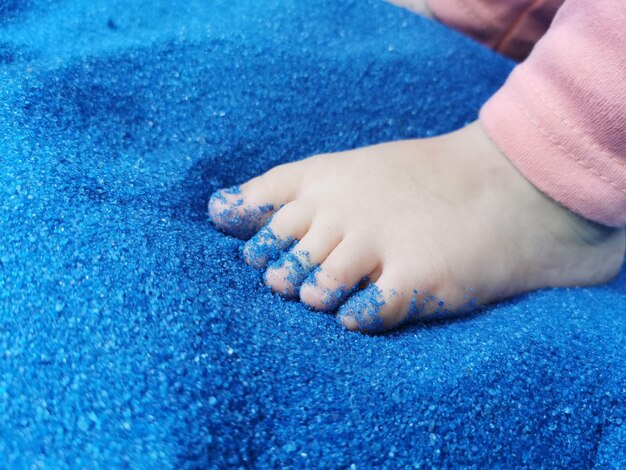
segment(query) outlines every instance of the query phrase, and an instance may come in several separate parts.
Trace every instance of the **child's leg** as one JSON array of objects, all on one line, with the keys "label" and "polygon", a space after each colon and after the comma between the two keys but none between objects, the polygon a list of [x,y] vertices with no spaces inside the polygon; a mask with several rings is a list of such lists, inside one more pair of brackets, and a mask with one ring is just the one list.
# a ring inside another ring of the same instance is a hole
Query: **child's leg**
[{"label": "child's leg", "polygon": [[[266,284],[287,297],[297,297],[315,309],[332,310],[344,303],[338,312],[345,327],[370,331],[391,328],[410,318],[427,318],[439,314],[461,313],[476,306],[540,287],[586,285],[607,282],[620,270],[625,244],[624,230],[608,228],[583,219],[550,200],[528,183],[490,141],[477,122],[464,129],[438,138],[390,143],[337,154],[322,155],[275,168],[241,186],[240,191],[219,193],[209,202],[212,220],[224,231],[237,234],[241,227],[259,229],[270,214],[259,207],[278,209],[266,228],[247,243],[244,252],[247,262],[265,271]],[[345,300],[347,294],[366,276],[375,284]],[[267,266],[270,256],[287,250],[294,239],[300,241],[276,262]]]},{"label": "child's leg", "polygon": [[537,45],[528,59],[516,67],[505,84],[487,103],[481,111],[481,121],[490,137],[525,177],[544,193],[585,217],[610,226],[626,226],[626,53],[626,11],[622,3],[609,0],[568,0],[558,12],[549,31]]},{"label": "child's leg", "polygon": [[[258,268],[265,268],[269,255],[283,253],[295,238],[300,242],[266,270],[266,284],[286,296],[297,296],[314,308],[331,310],[339,305],[343,324],[352,329],[373,330],[395,326],[409,318],[466,311],[477,305],[541,287],[583,285],[606,282],[618,273],[624,257],[625,235],[622,227],[626,225],[626,82],[624,57],[626,13],[614,0],[569,0],[555,19],[555,25],[524,63],[516,68],[506,85],[482,108],[481,123],[439,138],[390,143],[339,154],[323,155],[280,167],[241,186],[241,191],[219,192],[210,202],[211,218],[224,231],[240,235],[253,233],[275,212],[269,225],[246,245],[245,258]],[[349,297],[351,289],[365,276],[375,284]],[[553,202],[557,200],[586,219]]]},{"label": "child's leg", "polygon": [[473,38],[489,47],[517,60],[521,60],[527,56],[535,44],[546,32],[556,12],[564,0],[403,0],[388,0],[389,2],[408,9],[423,16],[433,17],[445,24]]}]

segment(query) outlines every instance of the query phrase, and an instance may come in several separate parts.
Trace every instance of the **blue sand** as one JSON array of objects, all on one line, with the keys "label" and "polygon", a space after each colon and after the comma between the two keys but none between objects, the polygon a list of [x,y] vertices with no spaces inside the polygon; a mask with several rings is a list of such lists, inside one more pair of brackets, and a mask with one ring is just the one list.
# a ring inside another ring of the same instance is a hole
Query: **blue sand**
[{"label": "blue sand", "polygon": [[337,308],[347,297],[369,285],[369,278],[366,276],[360,280],[357,284],[348,288],[345,284],[341,283],[336,279],[331,279],[334,281],[332,290],[324,286],[326,285],[319,282],[319,276],[322,271],[321,266],[317,266],[303,281],[301,287],[310,286],[318,289],[321,293],[322,304],[324,311],[331,311]]},{"label": "blue sand", "polygon": [[253,265],[260,267],[265,267],[268,263],[277,261],[284,253],[289,251],[298,242],[293,237],[289,236],[283,238],[276,235],[269,225],[270,221],[265,225],[245,244],[245,253],[249,260],[251,260]]},{"label": "blue sand", "polygon": [[274,206],[270,204],[252,208],[244,207],[244,200],[241,196],[241,190],[239,184],[228,188],[216,191],[210,197],[208,203],[209,210],[214,209],[213,213],[221,225],[226,225],[231,227],[231,235],[235,236],[241,239],[247,239],[254,235],[258,227],[262,225],[262,221],[266,216],[274,211]]},{"label": "blue sand", "polygon": [[467,319],[413,326],[380,337],[345,332],[332,315],[318,314],[271,294],[241,258],[242,241],[221,234],[207,222],[206,205],[212,191],[239,183],[279,163],[393,139],[436,135],[475,120],[479,107],[504,80],[513,64],[451,31],[377,0],[188,0],[184,2],[124,0],[11,1],[0,2],[0,466],[7,468],[226,468],[517,467],[540,468],[605,468],[626,466],[626,403],[626,274],[609,285],[594,288],[545,290],[520,297]]},{"label": "blue sand", "polygon": [[[313,271],[320,266],[311,261],[309,252],[298,250],[296,245],[295,249],[285,253],[277,260],[269,264],[266,273],[273,269],[279,269],[283,268],[287,269],[288,273],[285,279],[289,286],[284,293],[288,295],[294,292],[297,293],[301,285],[310,274]],[[293,289],[295,286],[295,292]]]},{"label": "blue sand", "polygon": [[[382,330],[383,326],[383,319],[380,315],[380,311],[386,303],[385,296],[381,289],[375,284],[370,284],[362,290],[353,294],[339,309],[338,314],[338,319],[345,317],[351,317],[355,319],[360,329],[365,332],[377,332]],[[393,297],[397,293],[391,292],[388,297]]]}]

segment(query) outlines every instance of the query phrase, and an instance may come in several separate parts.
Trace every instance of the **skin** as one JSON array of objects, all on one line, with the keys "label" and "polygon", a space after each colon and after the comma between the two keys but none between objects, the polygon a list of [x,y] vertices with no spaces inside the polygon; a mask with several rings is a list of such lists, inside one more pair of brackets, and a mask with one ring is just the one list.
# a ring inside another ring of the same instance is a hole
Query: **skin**
[{"label": "skin", "polygon": [[[489,139],[478,122],[440,137],[387,143],[345,152],[319,155],[277,167],[243,184],[236,192],[216,192],[209,204],[210,218],[224,232],[239,236],[244,225],[249,235],[268,223],[261,233],[246,243],[244,254],[247,263],[265,272],[265,284],[287,298],[296,298],[314,310],[338,312],[338,319],[347,329],[368,332],[384,331],[409,321],[461,315],[483,305],[543,287],[584,286],[608,282],[620,272],[626,245],[624,229],[605,227],[580,217],[545,196],[528,182]],[[366,277],[371,287],[360,290]]]},{"label": "skin", "polygon": [[405,8],[413,12],[425,17],[432,18],[433,15],[425,0],[386,0],[390,3],[400,7]]}]

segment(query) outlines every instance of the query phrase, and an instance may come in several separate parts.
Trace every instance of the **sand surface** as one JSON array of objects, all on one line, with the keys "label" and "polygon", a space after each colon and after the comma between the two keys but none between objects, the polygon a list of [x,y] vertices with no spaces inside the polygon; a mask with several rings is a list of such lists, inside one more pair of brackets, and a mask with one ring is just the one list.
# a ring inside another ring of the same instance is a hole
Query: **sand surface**
[{"label": "sand surface", "polygon": [[482,103],[502,84],[513,64],[449,30],[377,0],[189,0],[184,2],[125,0],[9,0],[0,3],[0,468],[120,467],[285,468],[459,467],[598,468],[626,465],[626,274],[603,288],[544,290],[487,309],[473,318],[445,323],[413,326],[375,338],[347,332],[329,315],[313,313],[267,292],[255,272],[241,261],[242,242],[217,232],[206,220],[206,202],[213,190],[239,183],[278,163],[388,140],[440,134],[474,120]]}]

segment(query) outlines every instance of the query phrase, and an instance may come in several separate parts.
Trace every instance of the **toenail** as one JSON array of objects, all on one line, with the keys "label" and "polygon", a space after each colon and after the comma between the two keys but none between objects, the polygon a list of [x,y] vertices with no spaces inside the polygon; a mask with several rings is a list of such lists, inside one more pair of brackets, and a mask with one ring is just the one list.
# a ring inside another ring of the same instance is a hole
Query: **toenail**
[{"label": "toenail", "polygon": [[210,203],[220,202],[221,203],[228,206],[241,206],[243,203],[243,198],[240,197],[234,201],[229,201],[226,196],[233,196],[240,195],[241,191],[239,186],[231,186],[233,187],[218,190],[213,193],[210,198]]},{"label": "toenail", "polygon": [[363,290],[354,294],[339,310],[339,316],[342,322],[345,326],[344,318],[351,325],[355,322],[359,330],[373,332],[382,330],[383,324],[383,319],[380,314],[381,309],[386,303],[384,299],[382,291],[375,284],[371,284]]},{"label": "toenail", "polygon": [[246,239],[251,237],[263,223],[268,213],[272,212],[275,207],[271,204],[267,204],[259,207],[247,208],[243,208],[243,198],[239,198],[234,201],[229,201],[225,195],[236,195],[240,193],[239,187],[234,187],[223,190],[216,191],[210,198],[208,206],[210,217],[215,226],[231,235],[241,239]]},{"label": "toenail", "polygon": [[[241,189],[239,185],[235,185],[228,188],[222,189],[220,192],[222,198],[231,205],[238,206],[243,205],[243,199],[241,196]],[[234,201],[227,201],[225,196],[240,196]]]},{"label": "toenail", "polygon": [[264,282],[273,292],[289,298],[294,297],[298,294],[296,286],[288,281],[289,273],[284,268],[278,267],[280,268],[268,268],[264,275]]},{"label": "toenail", "polygon": [[354,317],[344,316],[343,317],[339,316],[337,317],[340,323],[346,328],[351,331],[356,331],[359,329],[359,325],[355,318]]},{"label": "toenail", "polygon": [[318,287],[312,284],[308,283],[303,283],[300,289],[300,298],[303,303],[313,309],[318,310],[324,310],[326,306],[325,293]]},{"label": "toenail", "polygon": [[289,252],[284,254],[276,261],[269,266],[270,269],[284,269],[286,273],[285,274],[284,280],[294,286],[299,287],[307,278],[311,272],[317,268],[315,264],[311,262],[309,253],[302,251],[297,253],[293,252]]}]

